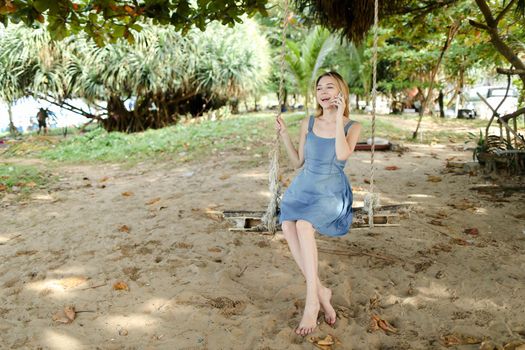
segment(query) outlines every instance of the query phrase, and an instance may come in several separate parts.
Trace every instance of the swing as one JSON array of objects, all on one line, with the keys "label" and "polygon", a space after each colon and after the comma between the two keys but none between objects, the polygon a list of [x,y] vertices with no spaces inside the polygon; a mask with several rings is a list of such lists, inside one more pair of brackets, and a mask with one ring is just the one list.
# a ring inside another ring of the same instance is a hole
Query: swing
[{"label": "swing", "polygon": [[[365,196],[363,207],[354,208],[352,228],[381,226],[394,227],[399,226],[399,218],[397,211],[409,205],[399,205],[379,206],[379,194],[374,192],[374,162],[376,146],[375,140],[377,85],[378,11],[378,0],[374,1],[374,32],[372,64],[373,68],[372,107],[372,124],[370,149],[371,153],[370,180],[369,192]],[[273,234],[279,229],[277,222],[277,216],[279,204],[280,190],[278,181],[279,163],[278,164],[280,140],[277,132],[273,147],[270,153],[269,187],[271,197],[266,211],[250,211],[234,210],[211,213],[217,215],[227,220],[234,226],[230,231],[259,232]],[[280,66],[279,101],[279,106],[283,106],[284,86],[284,71],[286,47],[285,43],[289,16],[289,0],[284,0],[284,9]],[[277,117],[281,116],[281,107]]]}]

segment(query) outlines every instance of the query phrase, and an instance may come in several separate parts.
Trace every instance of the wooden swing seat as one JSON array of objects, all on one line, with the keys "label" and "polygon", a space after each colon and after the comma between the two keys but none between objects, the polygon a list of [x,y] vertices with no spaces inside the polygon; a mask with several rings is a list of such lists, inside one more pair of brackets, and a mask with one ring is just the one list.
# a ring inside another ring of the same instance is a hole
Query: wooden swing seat
[{"label": "wooden swing seat", "polygon": [[[229,231],[244,232],[254,232],[267,233],[268,230],[261,220],[266,212],[262,211],[232,210],[224,211],[210,211],[207,213],[227,220],[233,226]],[[381,206],[375,209],[374,217],[374,226],[381,227],[399,227],[399,216],[397,212],[401,209],[408,209],[409,205],[388,205],[386,206]],[[352,228],[369,228],[368,219],[368,213],[365,212],[363,207],[353,207],[354,214],[353,219]],[[281,230],[280,224],[276,230]]]}]

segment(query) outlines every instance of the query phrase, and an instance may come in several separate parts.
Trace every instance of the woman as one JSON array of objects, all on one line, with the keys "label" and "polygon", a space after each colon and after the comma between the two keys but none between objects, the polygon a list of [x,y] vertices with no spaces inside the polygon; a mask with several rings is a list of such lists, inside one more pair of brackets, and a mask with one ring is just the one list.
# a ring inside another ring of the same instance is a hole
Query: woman
[{"label": "woman", "polygon": [[296,168],[303,167],[287,189],[281,202],[280,223],[291,252],[296,262],[306,279],[306,301],[302,319],[295,333],[305,336],[313,332],[316,326],[318,313],[321,307],[325,314],[325,321],[330,325],[335,325],[336,313],[330,302],[332,294],[330,289],[322,285],[318,277],[318,257],[315,239],[315,231],[327,236],[341,236],[347,234],[352,222],[352,194],[349,182],[343,171],[347,159],[353,153],[361,128],[360,124],[349,120],[348,86],[341,76],[334,71],[320,75],[316,82],[317,114],[304,119],[301,123],[299,149],[295,148],[288,134],[286,126],[281,117],[277,119],[276,126],[284,143],[288,155]]}]

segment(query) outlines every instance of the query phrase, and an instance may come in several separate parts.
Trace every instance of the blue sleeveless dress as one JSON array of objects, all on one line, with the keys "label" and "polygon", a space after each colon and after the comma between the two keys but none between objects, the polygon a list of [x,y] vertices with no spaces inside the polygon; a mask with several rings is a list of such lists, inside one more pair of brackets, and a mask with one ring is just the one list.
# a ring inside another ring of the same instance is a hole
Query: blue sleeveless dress
[{"label": "blue sleeveless dress", "polygon": [[[335,138],[323,138],[314,134],[313,129],[315,118],[311,116],[309,122],[304,149],[304,155],[305,161],[302,169],[292,182],[285,192],[281,201],[279,222],[303,220],[310,222],[318,233],[329,236],[342,236],[348,233],[351,225],[353,216],[352,207],[353,198],[351,186],[343,170],[347,161],[337,160],[335,149]],[[345,136],[353,121],[346,123],[344,130]]]}]

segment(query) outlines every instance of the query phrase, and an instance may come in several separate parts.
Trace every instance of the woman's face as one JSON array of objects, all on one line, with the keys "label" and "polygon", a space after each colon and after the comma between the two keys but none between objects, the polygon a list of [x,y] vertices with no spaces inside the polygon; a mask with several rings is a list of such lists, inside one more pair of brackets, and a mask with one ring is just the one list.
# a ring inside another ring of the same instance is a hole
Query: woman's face
[{"label": "woman's face", "polygon": [[319,81],[316,88],[316,97],[319,104],[322,108],[327,108],[331,107],[331,102],[340,92],[338,88],[336,79],[331,76],[323,76]]}]

